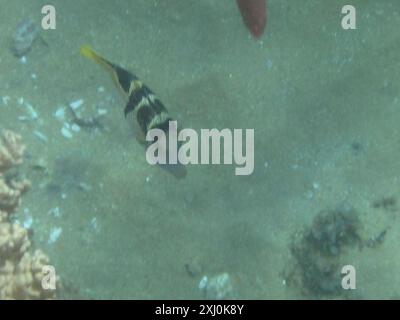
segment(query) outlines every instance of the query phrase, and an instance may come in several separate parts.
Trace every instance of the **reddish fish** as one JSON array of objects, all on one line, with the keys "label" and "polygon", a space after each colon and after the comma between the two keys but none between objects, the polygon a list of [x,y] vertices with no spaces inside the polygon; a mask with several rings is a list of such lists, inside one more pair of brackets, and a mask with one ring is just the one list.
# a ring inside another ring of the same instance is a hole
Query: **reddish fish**
[{"label": "reddish fish", "polygon": [[244,22],[253,36],[256,38],[260,38],[264,31],[267,19],[266,0],[236,0],[241,13]]}]

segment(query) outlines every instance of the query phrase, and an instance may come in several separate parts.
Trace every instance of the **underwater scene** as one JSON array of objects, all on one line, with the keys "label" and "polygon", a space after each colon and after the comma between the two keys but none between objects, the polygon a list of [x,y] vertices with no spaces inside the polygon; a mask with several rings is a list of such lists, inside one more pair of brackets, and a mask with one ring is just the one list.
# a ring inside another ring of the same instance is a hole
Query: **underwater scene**
[{"label": "underwater scene", "polygon": [[0,0],[0,299],[189,299],[193,300],[262,299],[400,299],[400,103],[400,0],[73,0]]}]

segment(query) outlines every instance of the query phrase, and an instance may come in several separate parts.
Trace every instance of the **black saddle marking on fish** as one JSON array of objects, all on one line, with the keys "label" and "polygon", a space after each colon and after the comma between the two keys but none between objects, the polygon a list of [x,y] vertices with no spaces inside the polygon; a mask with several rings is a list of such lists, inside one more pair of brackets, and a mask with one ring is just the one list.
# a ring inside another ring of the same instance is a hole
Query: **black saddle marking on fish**
[{"label": "black saddle marking on fish", "polygon": [[[124,110],[125,118],[136,128],[140,129],[140,132],[137,132],[136,138],[141,144],[146,145],[146,137],[149,130],[157,128],[168,134],[170,121],[173,121],[164,105],[149,88],[143,83],[139,79],[136,75],[109,61],[95,52],[88,46],[83,46],[80,50],[81,54],[106,68],[111,74],[113,79],[116,84],[124,94],[127,101]],[[176,165],[169,165],[159,165],[170,172],[177,178],[182,178],[186,176],[186,170],[185,166],[180,164]]]},{"label": "black saddle marking on fish", "polygon": [[[151,95],[154,95],[152,91],[146,86],[142,84],[140,88],[136,89],[133,89],[129,96],[129,99],[124,110],[125,117],[131,112],[135,110],[138,105],[145,99]],[[131,87],[132,80],[129,85]]]},{"label": "black saddle marking on fish", "polygon": [[115,71],[116,75],[116,77],[121,87],[126,94],[129,94],[129,92],[132,81],[138,80],[138,79],[135,75],[128,71],[112,63],[111,64],[111,65]]}]

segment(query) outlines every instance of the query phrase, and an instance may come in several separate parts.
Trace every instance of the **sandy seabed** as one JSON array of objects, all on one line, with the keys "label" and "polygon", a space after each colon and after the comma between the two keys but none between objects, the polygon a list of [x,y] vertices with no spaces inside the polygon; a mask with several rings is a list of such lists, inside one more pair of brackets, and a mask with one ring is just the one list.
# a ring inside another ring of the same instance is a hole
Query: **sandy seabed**
[{"label": "sandy seabed", "polygon": [[[357,290],[333,297],[343,298],[399,298],[400,255],[396,247],[400,234],[397,200],[400,194],[399,181],[400,66],[399,51],[400,3],[396,0],[372,1],[352,1],[357,10],[357,30],[342,30],[340,10],[347,1],[269,1],[269,18],[266,32],[260,41],[253,41],[244,27],[234,1],[141,0],[129,1],[84,0],[78,1],[53,0],[57,15],[57,30],[42,31],[23,62],[10,52],[10,40],[19,22],[28,16],[40,26],[42,0],[7,1],[7,10],[0,10],[0,128],[7,128],[19,133],[27,146],[26,159],[20,170],[32,180],[32,188],[25,196],[16,216],[22,222],[32,213],[33,244],[47,253],[64,283],[63,298],[184,299],[203,299],[205,293],[197,288],[201,279],[227,273],[230,277],[233,297],[245,299],[271,299],[330,298],[330,295],[311,293],[296,281],[288,281],[285,268],[293,258],[290,248],[295,234],[311,226],[320,211],[352,207],[360,220],[360,236],[366,241],[374,239],[387,230],[379,246],[348,247],[340,257],[340,263],[355,265],[357,272]],[[134,72],[155,91],[176,119],[188,128],[255,128],[255,171],[251,176],[235,177],[233,166],[190,166],[185,180],[177,181],[167,173],[146,163],[143,148],[135,141],[123,116],[124,104],[108,75],[79,55],[79,46],[88,44],[109,59]],[[79,110],[84,118],[102,113],[103,128],[72,130],[70,139],[60,131],[72,119],[66,105],[82,98],[83,103]],[[38,115],[33,118],[31,106]]]}]

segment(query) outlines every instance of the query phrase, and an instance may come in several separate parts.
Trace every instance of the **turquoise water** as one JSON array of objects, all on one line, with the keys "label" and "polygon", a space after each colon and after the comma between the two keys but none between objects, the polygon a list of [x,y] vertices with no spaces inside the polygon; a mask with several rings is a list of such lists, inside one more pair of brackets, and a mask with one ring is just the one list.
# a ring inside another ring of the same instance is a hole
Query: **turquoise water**
[{"label": "turquoise water", "polygon": [[[1,1],[0,20],[0,97],[9,97],[0,101],[0,126],[20,133],[27,146],[26,159],[21,170],[32,182],[32,188],[24,197],[15,217],[22,221],[31,215],[34,245],[48,254],[63,284],[59,294],[60,298],[119,299],[202,299],[215,297],[199,288],[200,280],[228,273],[230,283],[227,297],[244,299],[399,298],[400,260],[397,244],[400,235],[398,199],[399,195],[400,51],[400,1],[352,0],[357,12],[357,30],[341,29],[341,8],[349,1],[269,0],[267,30],[259,41],[252,39],[244,25],[234,0],[153,0],[115,1],[97,0],[53,0],[57,15],[56,30],[40,31],[40,38],[22,60],[10,52],[10,40],[19,22],[28,16],[40,27],[41,9],[48,1],[32,0]],[[137,143],[123,115],[124,101],[106,73],[79,54],[79,47],[87,43],[110,60],[134,72],[159,96],[175,119],[186,128],[250,128],[255,130],[255,170],[251,176],[235,176],[234,165],[191,165],[185,179],[179,181],[161,169],[147,164],[143,147]],[[72,121],[66,105],[83,99],[79,112],[86,119],[101,114],[101,128],[83,128],[67,137],[60,130]],[[340,266],[353,265],[358,273],[356,290],[326,289],[340,285]],[[333,214],[326,219],[314,220],[323,211]],[[314,269],[322,265],[332,268],[324,273]],[[32,106],[38,116],[34,118],[27,104]],[[350,228],[357,236],[347,237]],[[295,256],[299,251],[306,262]],[[317,241],[308,241],[311,233]],[[345,218],[355,215],[357,221]]]}]

